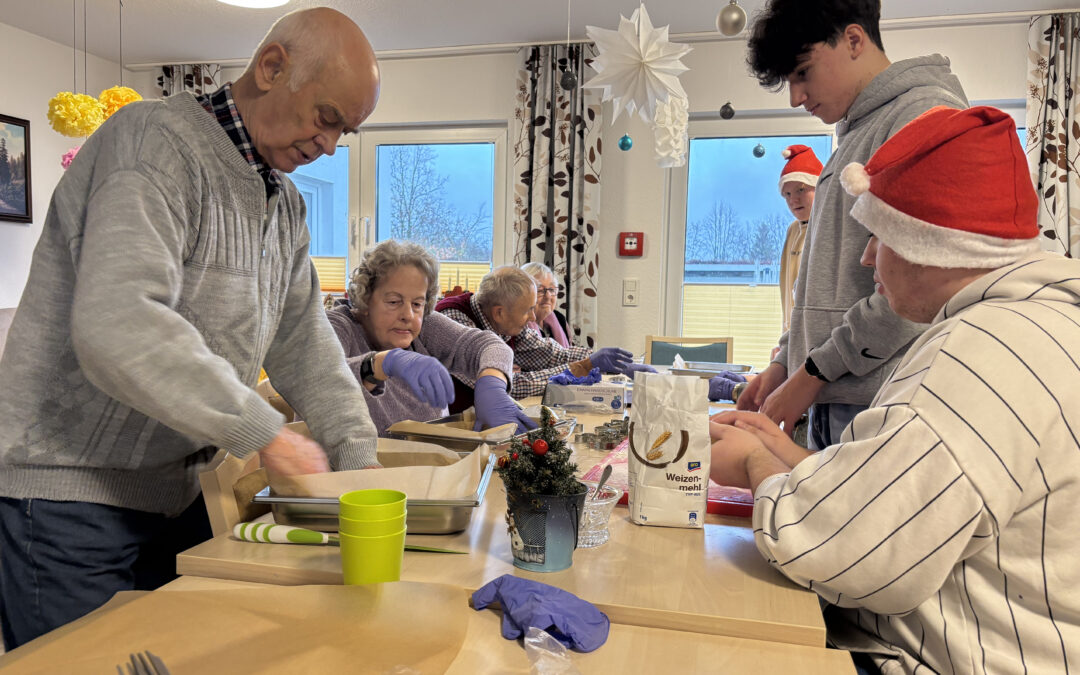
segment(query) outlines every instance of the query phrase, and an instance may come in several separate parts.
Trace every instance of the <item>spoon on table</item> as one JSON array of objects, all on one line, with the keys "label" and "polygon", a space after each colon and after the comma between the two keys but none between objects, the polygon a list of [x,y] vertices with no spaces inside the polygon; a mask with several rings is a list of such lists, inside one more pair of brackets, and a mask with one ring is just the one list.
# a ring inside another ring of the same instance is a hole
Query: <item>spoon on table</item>
[{"label": "spoon on table", "polygon": [[601,493],[605,483],[610,477],[612,473],[612,466],[610,465],[605,466],[603,470],[595,491],[592,498],[594,500],[598,499]]}]

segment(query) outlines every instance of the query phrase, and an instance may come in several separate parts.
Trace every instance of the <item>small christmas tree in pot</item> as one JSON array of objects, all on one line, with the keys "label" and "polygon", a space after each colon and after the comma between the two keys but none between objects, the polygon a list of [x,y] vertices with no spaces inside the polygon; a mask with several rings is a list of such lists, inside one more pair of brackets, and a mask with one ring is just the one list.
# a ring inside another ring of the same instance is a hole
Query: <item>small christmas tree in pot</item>
[{"label": "small christmas tree in pot", "polygon": [[549,409],[541,407],[541,425],[524,440],[515,438],[506,456],[500,458],[497,470],[506,487],[508,508],[506,517],[515,566],[532,571],[559,571],[572,565],[572,551],[576,548],[580,518],[588,489],[574,477],[577,467],[570,459],[572,452],[565,441],[559,438],[554,426],[556,420]]}]

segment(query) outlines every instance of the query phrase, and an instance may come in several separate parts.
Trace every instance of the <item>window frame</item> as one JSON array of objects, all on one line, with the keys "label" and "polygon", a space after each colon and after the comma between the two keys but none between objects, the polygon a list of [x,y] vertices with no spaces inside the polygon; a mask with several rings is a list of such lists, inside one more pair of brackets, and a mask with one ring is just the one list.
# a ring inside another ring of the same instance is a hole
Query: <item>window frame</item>
[{"label": "window frame", "polygon": [[[689,162],[670,170],[668,178],[667,200],[668,204],[663,243],[665,250],[663,256],[663,330],[666,335],[682,335],[682,305],[685,252]],[[816,118],[806,116],[805,113],[788,111],[769,111],[760,113],[738,113],[736,118],[728,120],[719,119],[715,114],[705,117],[691,117],[688,129],[690,140],[712,138],[733,138],[814,135],[830,135],[833,153],[837,144],[833,125],[827,125]],[[781,197],[777,193],[777,200],[782,203]]]},{"label": "window frame", "polygon": [[462,143],[494,143],[493,167],[492,238],[492,268],[501,265],[513,258],[513,241],[506,231],[512,216],[508,211],[510,203],[507,197],[507,127],[505,123],[459,125],[424,126],[416,125],[362,128],[358,136],[359,152],[358,191],[358,217],[354,235],[350,232],[350,255],[355,241],[357,257],[363,249],[376,243],[377,230],[375,217],[377,194],[376,150],[379,145],[412,145]]}]

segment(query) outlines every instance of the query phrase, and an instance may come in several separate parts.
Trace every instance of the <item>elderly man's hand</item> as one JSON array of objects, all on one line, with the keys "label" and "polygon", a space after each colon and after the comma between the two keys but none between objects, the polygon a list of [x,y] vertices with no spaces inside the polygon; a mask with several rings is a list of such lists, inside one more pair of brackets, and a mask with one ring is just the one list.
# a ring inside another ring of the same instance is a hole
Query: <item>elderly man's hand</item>
[{"label": "elderly man's hand", "polygon": [[714,441],[719,439],[725,429],[732,426],[755,435],[768,450],[786,464],[793,467],[807,457],[815,453],[800,446],[790,439],[786,433],[764,414],[745,411],[729,411],[719,413],[710,417],[710,433]]},{"label": "elderly man's hand", "polygon": [[290,430],[283,428],[273,440],[259,451],[263,465],[268,474],[284,476],[329,472],[330,468],[326,454],[318,443]]}]

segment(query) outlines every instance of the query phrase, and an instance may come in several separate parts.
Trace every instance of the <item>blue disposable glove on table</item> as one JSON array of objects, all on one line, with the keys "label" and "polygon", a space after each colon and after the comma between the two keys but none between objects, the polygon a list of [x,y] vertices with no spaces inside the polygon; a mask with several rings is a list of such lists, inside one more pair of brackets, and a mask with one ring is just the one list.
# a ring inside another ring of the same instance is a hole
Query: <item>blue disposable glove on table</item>
[{"label": "blue disposable glove on table", "polygon": [[607,639],[610,623],[608,617],[593,605],[562,589],[539,582],[510,575],[503,575],[480,588],[471,596],[474,609],[480,610],[497,601],[501,605],[503,613],[501,634],[505,639],[517,639],[526,633],[529,627],[536,627],[549,633],[567,647],[583,652],[590,652],[600,647]]},{"label": "blue disposable glove on table", "polygon": [[589,357],[593,366],[599,367],[603,373],[622,373],[624,369],[632,363],[633,356],[629,351],[614,347],[606,347],[594,351]]},{"label": "blue disposable glove on table", "polygon": [[709,399],[714,401],[723,400],[732,400],[732,396],[735,385],[741,383],[746,382],[747,378],[739,374],[728,371],[722,371],[721,373],[711,378],[709,382]]},{"label": "blue disposable glove on table", "polygon": [[632,380],[636,372],[655,373],[659,372],[654,368],[647,364],[643,364],[631,363],[624,368],[622,374],[628,377]]},{"label": "blue disposable glove on table", "polygon": [[395,377],[404,380],[419,399],[435,407],[446,408],[454,399],[454,386],[450,375],[444,365],[433,357],[402,349],[393,349],[388,351],[383,361],[382,369],[388,377]]},{"label": "blue disposable glove on table", "polygon": [[475,432],[485,428],[490,428],[513,422],[517,424],[517,433],[523,433],[536,428],[537,424],[520,409],[507,392],[507,385],[503,380],[493,375],[485,375],[478,379],[474,388],[474,404],[476,416]]}]

